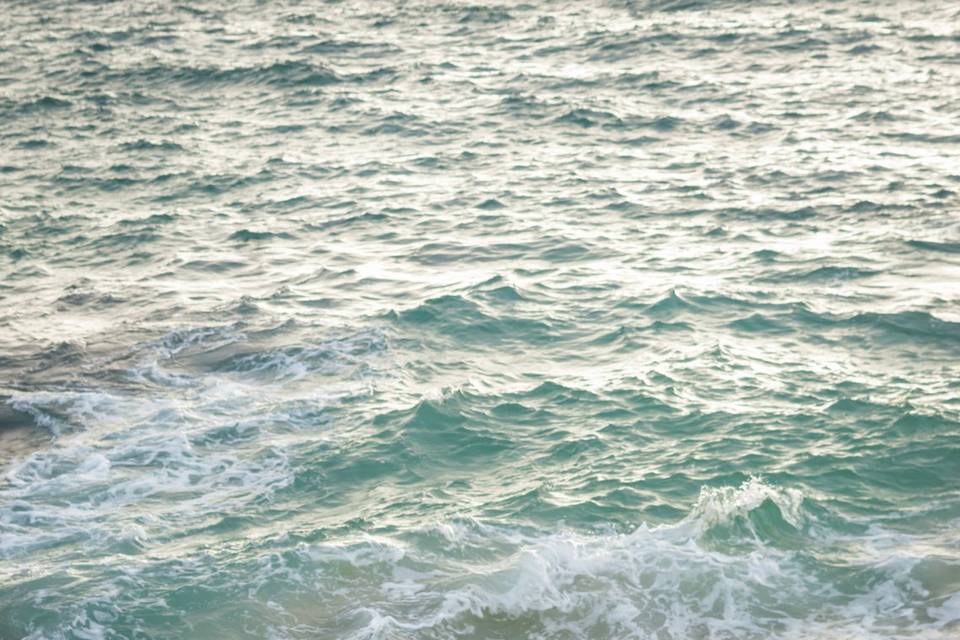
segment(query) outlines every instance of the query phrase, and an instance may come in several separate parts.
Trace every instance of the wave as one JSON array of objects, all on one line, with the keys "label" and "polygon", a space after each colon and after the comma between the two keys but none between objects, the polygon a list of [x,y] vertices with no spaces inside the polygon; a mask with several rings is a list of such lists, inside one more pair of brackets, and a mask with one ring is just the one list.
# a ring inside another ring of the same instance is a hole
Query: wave
[{"label": "wave", "polygon": [[450,294],[430,299],[414,307],[398,312],[394,311],[389,315],[395,321],[437,331],[442,334],[455,335],[459,340],[469,341],[497,339],[538,342],[550,339],[551,326],[544,321],[531,319],[519,316],[495,313],[494,309],[485,306],[459,295]]},{"label": "wave", "polygon": [[862,279],[882,274],[881,270],[849,266],[826,265],[808,269],[804,268],[777,273],[762,277],[757,281],[782,282],[786,283],[795,282],[801,283],[806,282],[842,281]]},{"label": "wave", "polygon": [[[893,342],[922,339],[936,343],[952,344],[960,340],[960,323],[942,319],[927,311],[908,310],[888,313],[869,311],[842,313],[815,310],[802,302],[770,302],[715,293],[707,293],[670,289],[665,295],[648,304],[631,300],[620,303],[621,307],[639,310],[648,316],[660,321],[677,321],[695,316],[701,322],[711,316],[737,330],[789,332],[802,330],[809,335],[811,329],[846,331],[852,330],[874,335],[880,339]],[[869,277],[873,272],[858,270],[824,268],[789,276],[793,279],[808,280]],[[747,317],[741,315],[745,311],[752,312]],[[789,277],[781,274],[778,279]]]},{"label": "wave", "polygon": [[47,95],[29,99],[25,101],[18,102],[8,98],[0,101],[0,113],[4,112],[8,115],[31,115],[50,111],[70,109],[75,105],[67,99]]},{"label": "wave", "polygon": [[294,236],[286,232],[257,231],[246,229],[241,229],[232,233],[227,239],[243,243],[256,242],[277,239],[291,240],[296,238]]},{"label": "wave", "polygon": [[[154,141],[142,138],[131,142],[120,143],[119,147],[122,151],[131,152],[138,152],[140,151],[152,153],[169,152],[180,152],[184,151],[184,147],[177,143],[167,140]],[[164,214],[155,214],[159,216]]]},{"label": "wave", "polygon": [[[950,586],[935,575],[956,563],[914,557],[910,541],[882,531],[852,540],[817,532],[815,511],[800,490],[779,487],[754,478],[737,487],[704,488],[694,508],[676,524],[653,527],[642,525],[629,532],[542,531],[532,527],[489,523],[473,518],[442,520],[391,536],[360,536],[334,543],[303,544],[271,555],[256,568],[258,589],[285,594],[275,603],[299,625],[360,640],[410,636],[423,637],[634,638],[640,640],[718,639],[722,638],[816,640],[840,637],[879,638],[899,623],[927,638],[946,639],[960,618]],[[864,555],[854,564],[836,564],[841,550],[871,541],[888,547],[884,553]],[[332,595],[318,608],[304,609],[297,602],[319,588]],[[846,586],[841,589],[825,587],[827,577]]]},{"label": "wave", "polygon": [[324,86],[342,82],[342,78],[335,72],[329,68],[300,61],[284,61],[262,66],[232,67],[182,67],[158,66],[141,69],[124,71],[123,76],[130,80],[153,83],[181,83],[187,86],[208,86],[220,84],[246,84],[283,87]]},{"label": "wave", "polygon": [[897,340],[922,338],[936,342],[954,343],[960,340],[960,323],[941,319],[926,311],[905,311],[893,313],[864,312],[842,315],[815,312],[804,307],[799,307],[796,314],[797,318],[809,324],[842,328],[867,329],[881,333],[885,338]]},{"label": "wave", "polygon": [[172,358],[188,350],[213,350],[231,344],[246,340],[246,336],[242,331],[244,326],[241,322],[227,325],[217,325],[174,329],[159,339],[134,347],[134,351],[146,348],[154,349],[165,358]]},{"label": "wave", "polygon": [[6,404],[13,413],[13,418],[22,421],[25,416],[31,416],[33,424],[45,428],[55,435],[103,422],[105,415],[115,413],[118,407],[123,403],[123,399],[105,392],[94,390],[81,390],[79,391],[24,391],[11,394],[6,400]]},{"label": "wave", "polygon": [[696,504],[690,514],[678,525],[678,529],[689,528],[694,536],[701,539],[708,533],[716,534],[717,529],[725,528],[732,529],[734,533],[743,536],[742,526],[753,540],[760,540],[766,545],[776,541],[776,537],[785,526],[794,531],[801,531],[807,522],[808,514],[803,505],[804,496],[800,490],[775,488],[755,476],[737,487],[702,488]]},{"label": "wave", "polygon": [[937,252],[948,253],[960,253],[960,242],[942,242],[923,240],[907,240],[906,244],[911,247],[918,249]]},{"label": "wave", "polygon": [[336,338],[331,338],[317,344],[288,346],[261,350],[244,349],[230,354],[223,360],[213,359],[207,363],[208,370],[225,373],[262,376],[268,376],[273,379],[287,381],[299,379],[315,373],[325,374],[344,373],[347,368],[355,369],[355,375],[369,373],[373,359],[384,354],[389,349],[386,337],[381,331],[368,331]]}]

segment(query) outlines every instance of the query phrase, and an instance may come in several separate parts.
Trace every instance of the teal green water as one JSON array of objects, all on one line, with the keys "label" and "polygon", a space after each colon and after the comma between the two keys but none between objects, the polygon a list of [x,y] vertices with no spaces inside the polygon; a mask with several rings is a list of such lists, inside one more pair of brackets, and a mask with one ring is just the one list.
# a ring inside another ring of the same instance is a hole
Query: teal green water
[{"label": "teal green water", "polygon": [[0,14],[0,356],[0,639],[338,639],[945,640],[960,636],[960,133],[957,8],[949,2],[546,2],[542,3],[334,2],[6,2]]}]

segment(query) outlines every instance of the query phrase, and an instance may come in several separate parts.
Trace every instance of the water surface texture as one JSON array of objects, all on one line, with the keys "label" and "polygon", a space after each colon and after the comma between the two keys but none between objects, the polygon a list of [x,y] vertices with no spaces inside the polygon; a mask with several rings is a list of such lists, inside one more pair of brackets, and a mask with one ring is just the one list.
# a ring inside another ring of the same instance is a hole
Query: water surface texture
[{"label": "water surface texture", "polygon": [[960,19],[955,2],[509,2],[6,2],[0,16],[0,639],[341,639],[944,640],[960,636]]}]

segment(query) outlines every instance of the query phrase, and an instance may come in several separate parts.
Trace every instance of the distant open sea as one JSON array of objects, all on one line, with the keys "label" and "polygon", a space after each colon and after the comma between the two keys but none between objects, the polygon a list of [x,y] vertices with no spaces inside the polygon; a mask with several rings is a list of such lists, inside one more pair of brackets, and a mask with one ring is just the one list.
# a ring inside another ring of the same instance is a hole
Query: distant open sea
[{"label": "distant open sea", "polygon": [[0,10],[0,640],[952,640],[960,637],[960,7],[955,1],[441,1],[2,1]]}]

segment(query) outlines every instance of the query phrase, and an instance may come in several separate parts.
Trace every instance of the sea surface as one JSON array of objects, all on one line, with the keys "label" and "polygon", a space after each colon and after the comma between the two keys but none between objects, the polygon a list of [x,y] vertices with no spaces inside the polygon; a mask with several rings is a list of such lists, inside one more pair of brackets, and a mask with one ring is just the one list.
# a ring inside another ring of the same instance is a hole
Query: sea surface
[{"label": "sea surface", "polygon": [[3,640],[193,639],[494,640],[949,640],[960,635],[960,5],[946,1],[585,1],[93,2],[3,0],[0,10],[0,635]]}]

